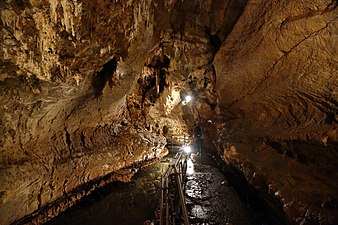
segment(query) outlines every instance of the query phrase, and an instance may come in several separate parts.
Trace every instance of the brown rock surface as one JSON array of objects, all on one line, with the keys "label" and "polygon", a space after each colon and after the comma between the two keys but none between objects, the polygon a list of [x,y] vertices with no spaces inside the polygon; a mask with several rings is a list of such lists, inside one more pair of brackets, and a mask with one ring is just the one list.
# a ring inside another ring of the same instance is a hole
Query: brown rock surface
[{"label": "brown rock surface", "polygon": [[334,224],[338,222],[338,181],[337,123],[338,99],[338,35],[338,13],[336,1],[322,1],[318,2],[304,1],[248,1],[245,10],[231,33],[223,43],[214,60],[217,77],[216,89],[219,95],[219,106],[224,117],[219,132],[223,140],[221,148],[225,148],[224,157],[230,163],[234,163],[240,168],[251,183],[263,192],[268,192],[281,202],[288,217],[297,224]]},{"label": "brown rock surface", "polygon": [[[156,1],[122,0],[110,1],[58,0],[46,2],[33,0],[7,0],[0,2],[1,17],[0,80],[1,97],[0,150],[0,224],[9,224],[33,213],[40,212],[70,193],[76,199],[87,193],[81,190],[91,183],[116,179],[127,180],[137,169],[164,154],[165,136],[175,133],[189,133],[196,122],[204,122],[209,131],[209,146],[216,146],[227,162],[236,166],[244,173],[250,183],[263,194],[280,200],[289,219],[295,223],[333,223],[337,218],[337,141],[338,80],[337,37],[337,1],[286,1],[262,0]],[[57,209],[50,211],[49,218],[73,203],[67,200]],[[181,95],[193,94],[194,102],[182,105]],[[36,222],[46,220],[39,217]]]},{"label": "brown rock surface", "polygon": [[1,1],[1,8],[1,105],[1,167],[0,224],[9,224],[47,205],[83,184],[124,168],[162,156],[165,139],[159,135],[150,132],[141,127],[131,126],[129,113],[127,107],[126,95],[132,88],[141,70],[149,49],[155,44],[150,39],[156,40],[157,35],[153,28],[156,21],[154,17],[154,4],[150,1],[137,1],[126,3],[106,1],[101,1],[95,4],[87,1],[52,1],[48,2],[32,1]]}]

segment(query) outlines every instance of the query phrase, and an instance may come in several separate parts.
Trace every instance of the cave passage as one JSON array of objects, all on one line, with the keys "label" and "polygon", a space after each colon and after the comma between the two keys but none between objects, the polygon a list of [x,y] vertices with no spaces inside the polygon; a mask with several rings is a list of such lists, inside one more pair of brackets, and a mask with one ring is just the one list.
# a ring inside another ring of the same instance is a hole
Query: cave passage
[{"label": "cave passage", "polygon": [[162,186],[161,174],[173,155],[168,155],[167,144],[174,135],[195,136],[193,128],[200,124],[203,130],[203,152],[199,158],[193,154],[185,189],[186,196],[182,191],[182,183],[174,169],[180,199],[187,199],[187,205],[182,207],[185,215],[188,209],[192,225],[213,224],[225,225],[256,224],[256,218],[261,225],[338,225],[338,0],[313,1],[277,0],[127,0],[104,0],[100,1],[70,0],[39,1],[35,0],[1,0],[0,6],[0,225],[53,224],[101,224],[132,225],[156,222]]},{"label": "cave passage", "polygon": [[[96,190],[89,196],[84,197],[81,201],[44,225],[59,225],[63,224],[74,225],[78,224],[87,225],[92,225],[96,224],[105,225],[117,224],[121,225],[152,224],[159,224],[157,216],[158,212],[161,188],[160,184],[163,173],[173,159],[174,154],[170,154],[162,160],[138,172],[129,183],[115,182],[109,184],[102,188]],[[202,224],[215,225],[228,224],[255,225],[259,224],[256,219],[219,169],[209,154],[198,155],[193,153],[187,161],[187,167],[185,183],[185,195],[190,224],[195,225]]]}]

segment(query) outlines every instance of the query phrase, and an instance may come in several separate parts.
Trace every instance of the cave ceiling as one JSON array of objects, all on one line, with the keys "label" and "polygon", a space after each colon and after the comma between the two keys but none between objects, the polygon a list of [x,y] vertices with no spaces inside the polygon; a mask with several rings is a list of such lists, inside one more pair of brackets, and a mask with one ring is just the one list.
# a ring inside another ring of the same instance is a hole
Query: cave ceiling
[{"label": "cave ceiling", "polygon": [[[225,162],[237,168],[258,192],[278,202],[291,222],[297,224],[337,224],[338,186],[338,139],[337,135],[338,109],[338,18],[337,1],[245,0],[193,0],[155,0],[103,0],[97,1],[67,0],[40,1],[36,0],[0,0],[0,38],[1,42],[0,55],[0,208],[0,224],[22,223],[30,215],[36,215],[50,205],[91,182],[110,176],[109,180],[127,181],[140,167],[164,156],[168,152],[164,147],[171,134],[191,135],[192,127],[199,122],[205,131],[205,147],[221,154]],[[55,210],[61,211],[68,207],[72,201],[89,193],[78,190],[66,207]],[[188,93],[193,100],[185,105],[182,100]],[[47,216],[36,220],[43,223]]]}]

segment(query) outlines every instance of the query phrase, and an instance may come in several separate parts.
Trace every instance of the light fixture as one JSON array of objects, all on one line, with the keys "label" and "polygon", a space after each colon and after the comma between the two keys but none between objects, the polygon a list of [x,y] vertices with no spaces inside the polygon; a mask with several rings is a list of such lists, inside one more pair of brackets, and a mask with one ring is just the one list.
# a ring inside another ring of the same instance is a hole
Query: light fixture
[{"label": "light fixture", "polygon": [[182,102],[183,105],[185,105],[192,100],[192,96],[190,95],[186,95],[184,98],[184,100]]},{"label": "light fixture", "polygon": [[189,95],[186,95],[185,98],[186,103],[190,102],[192,99],[193,98]]},{"label": "light fixture", "polygon": [[183,147],[184,152],[188,154],[191,153],[192,150],[190,145],[187,145]]}]

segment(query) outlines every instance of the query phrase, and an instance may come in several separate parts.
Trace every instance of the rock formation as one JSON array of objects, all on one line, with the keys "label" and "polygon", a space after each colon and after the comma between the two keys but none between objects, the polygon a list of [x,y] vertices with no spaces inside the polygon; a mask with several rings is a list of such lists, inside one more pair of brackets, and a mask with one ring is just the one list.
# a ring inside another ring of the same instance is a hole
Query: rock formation
[{"label": "rock formation", "polygon": [[[207,146],[218,151],[227,163],[237,168],[265,199],[275,199],[292,224],[337,224],[338,187],[337,118],[338,104],[338,84],[337,1],[249,0],[206,1],[116,0],[87,1],[83,0],[57,0],[48,2],[32,0],[6,0],[0,2],[1,17],[0,80],[1,95],[0,150],[0,224],[21,224],[31,221],[41,223],[63,210],[94,188],[112,180],[128,180],[138,169],[165,154],[166,138],[175,133],[189,134],[194,123],[202,123],[206,131]],[[192,94],[194,101],[182,106],[183,94]]]},{"label": "rock formation", "polygon": [[338,13],[336,1],[309,2],[275,1],[261,1],[259,2],[248,2],[244,11],[231,33],[223,43],[215,58],[214,63],[218,80],[216,86],[219,97],[219,106],[222,113],[223,132],[228,135],[222,142],[225,151],[224,156],[227,161],[236,165],[241,169],[250,183],[258,189],[262,189],[280,201],[288,218],[298,224],[337,224],[338,182],[337,134],[338,64],[338,35]]}]

